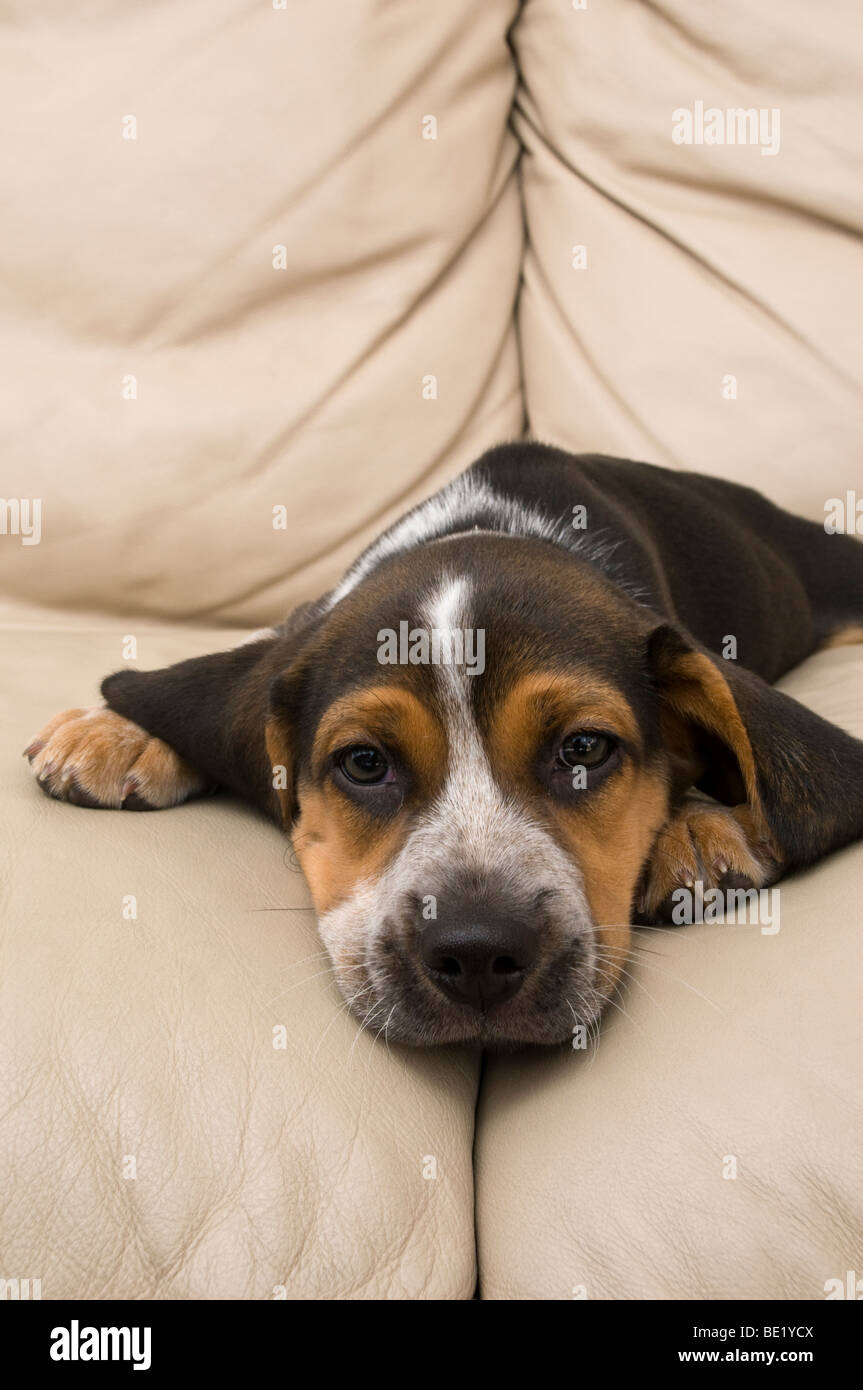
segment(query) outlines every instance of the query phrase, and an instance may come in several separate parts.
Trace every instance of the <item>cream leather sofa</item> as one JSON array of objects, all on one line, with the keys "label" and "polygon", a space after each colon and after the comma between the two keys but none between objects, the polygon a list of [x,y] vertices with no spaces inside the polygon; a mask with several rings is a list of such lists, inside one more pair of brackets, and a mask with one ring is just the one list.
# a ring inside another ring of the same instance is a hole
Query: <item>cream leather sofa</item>
[{"label": "cream leather sofa", "polygon": [[[486,446],[520,434],[742,478],[812,518],[863,478],[861,32],[851,4],[814,12],[801,0],[637,3],[633,0],[441,0],[294,6],[275,0],[177,0],[171,6],[29,5],[20,0],[0,20],[0,89],[4,94],[2,277],[3,498],[41,498],[41,538],[0,534],[2,649],[2,912],[0,916],[0,1277],[40,1279],[43,1298],[823,1298],[825,1282],[863,1268],[860,953],[861,845],[781,887],[781,931],[703,925],[641,937],[629,985],[594,1051],[492,1057],[386,1048],[347,1019],[324,963],[305,888],[284,840],[252,812],[218,797],[152,816],[87,811],[50,802],[36,791],[20,749],[59,708],[94,702],[99,679],[130,656],[145,668],[227,645],[323,589],[387,520],[455,474]],[[863,646],[818,655],[784,683],[791,693],[863,737]],[[762,144],[675,143],[696,106],[765,111]]]}]

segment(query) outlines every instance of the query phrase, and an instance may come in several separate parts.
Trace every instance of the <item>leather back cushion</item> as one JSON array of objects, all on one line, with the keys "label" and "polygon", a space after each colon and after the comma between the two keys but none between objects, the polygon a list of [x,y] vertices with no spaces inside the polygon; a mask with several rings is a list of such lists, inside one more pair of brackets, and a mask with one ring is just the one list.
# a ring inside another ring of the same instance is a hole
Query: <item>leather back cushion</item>
[{"label": "leather back cushion", "polygon": [[[505,38],[516,0],[352,1],[351,5],[275,5],[263,0],[183,0],[165,5],[37,6],[14,0],[0,22],[0,78],[6,112],[0,180],[4,198],[0,340],[4,404],[3,495],[43,499],[41,546],[0,546],[0,590],[20,601],[257,622],[270,622],[332,581],[385,520],[459,470],[487,445],[520,432],[522,413],[512,314],[521,257],[521,216],[514,174],[517,143],[507,127],[516,74]],[[273,508],[287,508],[287,529],[273,529]]]},{"label": "leather back cushion", "polygon": [[[560,0],[528,0],[513,37],[523,77],[515,128],[527,150],[522,165],[528,245],[520,319],[528,416],[535,434],[575,449],[595,449],[711,472],[756,486],[784,505],[821,520],[826,498],[844,494],[863,443],[863,359],[858,346],[863,308],[863,184],[859,178],[863,116],[858,9],[850,4],[829,5],[817,18],[805,0],[725,0],[718,6],[667,0],[648,5],[612,0],[578,10]],[[728,129],[728,112],[754,112],[758,125],[755,143],[706,143]],[[694,143],[677,143],[686,133],[690,116]]]}]

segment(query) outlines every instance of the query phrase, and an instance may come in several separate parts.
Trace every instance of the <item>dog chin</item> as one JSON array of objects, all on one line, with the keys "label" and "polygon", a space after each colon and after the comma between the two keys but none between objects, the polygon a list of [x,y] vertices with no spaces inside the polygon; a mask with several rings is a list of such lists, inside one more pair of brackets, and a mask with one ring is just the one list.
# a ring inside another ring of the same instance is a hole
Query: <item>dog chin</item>
[{"label": "dog chin", "polygon": [[[458,1045],[479,1047],[491,1051],[513,1051],[530,1046],[559,1046],[572,1041],[576,1023],[582,1023],[589,1029],[595,1025],[596,1018],[579,1018],[574,1022],[568,1012],[551,1018],[547,1016],[524,1017],[514,1020],[505,1005],[483,1014],[464,1009],[465,1018],[438,1018],[426,1021],[409,1018],[394,1020],[381,1034],[388,1042],[418,1048],[425,1048]],[[354,1012],[362,1026],[365,1022],[362,1013]],[[378,1031],[374,1021],[370,1027],[374,1036]]]},{"label": "dog chin", "polygon": [[[558,974],[552,990],[548,984],[530,990],[530,997],[514,998],[483,1011],[434,997],[426,984],[416,977],[407,989],[402,979],[397,984],[385,980],[385,972],[370,970],[368,988],[363,995],[365,1003],[350,1002],[348,1007],[363,1029],[384,1041],[414,1047],[469,1045],[495,1051],[510,1051],[526,1046],[558,1046],[567,1042],[575,1044],[576,1029],[582,1027],[588,1036],[597,1025],[607,1000],[593,981],[586,978],[583,968],[570,967],[568,987]],[[346,999],[356,992],[356,986],[343,986]]]}]

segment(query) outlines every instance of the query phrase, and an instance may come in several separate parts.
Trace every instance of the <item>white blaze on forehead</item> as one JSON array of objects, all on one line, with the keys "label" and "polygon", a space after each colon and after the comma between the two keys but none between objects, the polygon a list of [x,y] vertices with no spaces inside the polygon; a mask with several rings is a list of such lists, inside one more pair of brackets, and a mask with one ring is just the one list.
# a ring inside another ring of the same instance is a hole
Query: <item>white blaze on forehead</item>
[{"label": "white blaze on forehead", "polygon": [[[487,875],[499,890],[502,883],[523,895],[530,875],[527,871],[532,852],[547,860],[552,841],[498,785],[472,710],[471,695],[481,677],[470,677],[464,667],[453,664],[434,667],[433,676],[439,692],[448,749],[448,765],[445,785],[402,852],[425,856],[439,863]],[[455,576],[444,581],[422,610],[422,619],[430,626],[449,629],[474,629],[475,616],[472,610],[473,585],[466,576]]]},{"label": "white blaze on forehead", "polygon": [[[463,668],[453,665],[440,665],[433,670],[442,706],[448,750],[447,778],[443,790],[432,807],[427,822],[447,844],[447,853],[456,852],[460,861],[478,869],[488,867],[490,852],[507,822],[515,830],[513,813],[497,785],[471,709],[470,698],[472,681]],[[470,610],[472,586],[467,577],[456,577],[445,582],[425,607],[423,616],[430,626],[464,629],[473,625]],[[421,838],[427,832],[421,829],[415,834]]]},{"label": "white blaze on forehead", "polygon": [[[470,700],[473,681],[462,667],[441,665],[433,671],[442,705],[448,752],[447,779],[426,820],[426,827],[415,832],[416,839],[437,838],[446,855],[456,854],[456,862],[480,870],[492,868],[491,860],[500,859],[505,840],[524,832],[523,818],[507,801],[496,782],[473,715]],[[464,629],[473,625],[471,610],[472,586],[467,577],[455,577],[445,582],[427,605],[423,615],[432,626]]]},{"label": "white blaze on forehead", "polygon": [[[447,735],[458,739],[462,744],[473,739],[479,746],[479,738],[470,708],[469,690],[471,679],[463,666],[442,663],[434,668],[434,677],[444,705]],[[439,588],[424,604],[421,611],[421,622],[429,628],[449,632],[460,630],[464,632],[473,625],[470,609],[472,594],[472,583],[466,576],[445,579]],[[454,749],[451,743],[451,765]]]},{"label": "white blaze on forehead", "polygon": [[424,604],[423,615],[427,627],[448,630],[470,627],[468,608],[473,586],[468,578],[461,576],[444,581],[439,590]]}]

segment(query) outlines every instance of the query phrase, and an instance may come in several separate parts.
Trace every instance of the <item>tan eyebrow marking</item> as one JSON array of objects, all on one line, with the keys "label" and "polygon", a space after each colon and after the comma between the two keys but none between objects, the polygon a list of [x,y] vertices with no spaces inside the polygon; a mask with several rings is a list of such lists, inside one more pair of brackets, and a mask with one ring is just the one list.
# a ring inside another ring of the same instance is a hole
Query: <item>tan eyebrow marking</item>
[{"label": "tan eyebrow marking", "polygon": [[493,715],[490,739],[496,766],[505,767],[517,776],[535,755],[539,732],[567,722],[574,726],[602,728],[620,736],[638,749],[642,748],[642,738],[634,711],[622,692],[590,671],[569,675],[538,672],[522,677],[502,699]]},{"label": "tan eyebrow marking", "polygon": [[383,685],[350,692],[333,703],[321,718],[314,740],[312,754],[313,776],[319,777],[329,756],[342,744],[374,738],[404,756],[416,773],[431,785],[439,783],[443,775],[447,756],[447,743],[443,728],[429,707],[411,691],[403,687]]}]

